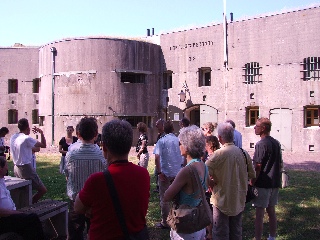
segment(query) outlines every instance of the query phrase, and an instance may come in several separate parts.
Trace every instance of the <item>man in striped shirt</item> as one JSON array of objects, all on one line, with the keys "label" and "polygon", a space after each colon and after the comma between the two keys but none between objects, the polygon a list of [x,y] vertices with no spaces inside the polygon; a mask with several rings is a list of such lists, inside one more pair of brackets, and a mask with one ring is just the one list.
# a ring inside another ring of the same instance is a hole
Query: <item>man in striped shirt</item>
[{"label": "man in striped shirt", "polygon": [[66,171],[65,171],[67,179],[67,194],[70,200],[70,205],[68,225],[68,239],[70,240],[74,239],[79,240],[83,239],[83,233],[85,226],[85,222],[87,222],[87,228],[88,228],[89,219],[82,214],[78,214],[74,212],[74,201],[77,194],[83,187],[86,180],[91,174],[105,170],[107,166],[107,164],[102,152],[94,143],[98,133],[98,127],[96,119],[91,117],[83,117],[79,123],[79,136],[82,142],[79,148],[67,153],[66,158]]}]

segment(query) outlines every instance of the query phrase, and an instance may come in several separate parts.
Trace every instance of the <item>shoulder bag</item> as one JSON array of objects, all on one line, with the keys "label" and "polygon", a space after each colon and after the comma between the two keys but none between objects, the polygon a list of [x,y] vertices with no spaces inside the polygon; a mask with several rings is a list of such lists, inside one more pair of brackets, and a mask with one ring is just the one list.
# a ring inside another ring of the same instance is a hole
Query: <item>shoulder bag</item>
[{"label": "shoulder bag", "polygon": [[[258,196],[258,190],[253,186],[249,184],[248,183],[248,188],[246,198],[246,203],[250,202],[251,201]],[[247,158],[245,153],[242,148],[240,148],[245,158],[247,168],[247,172],[249,172]]]},{"label": "shoulder bag", "polygon": [[127,240],[149,240],[149,236],[147,226],[145,225],[143,229],[137,233],[129,234],[124,217],[124,216],[120,203],[117,192],[115,188],[113,180],[111,175],[108,169],[104,172],[104,174],[112,201],[119,221],[121,229],[125,237],[124,239]]},{"label": "shoulder bag", "polygon": [[188,165],[189,171],[192,178],[192,185],[194,190],[196,185],[201,193],[201,201],[199,205],[195,207],[192,207],[188,205],[182,204],[180,205],[174,202],[170,210],[169,214],[167,218],[167,222],[170,227],[178,233],[187,233],[187,234],[196,232],[204,228],[209,225],[212,221],[213,217],[212,212],[207,201],[205,195],[203,188],[200,182],[199,176],[195,168],[190,165]]}]

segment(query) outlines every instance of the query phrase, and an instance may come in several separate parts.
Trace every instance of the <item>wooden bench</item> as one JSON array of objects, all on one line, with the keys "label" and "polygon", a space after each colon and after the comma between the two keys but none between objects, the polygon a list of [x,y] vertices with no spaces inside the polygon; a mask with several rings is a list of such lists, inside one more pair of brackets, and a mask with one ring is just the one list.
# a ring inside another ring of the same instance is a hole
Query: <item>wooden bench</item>
[{"label": "wooden bench", "polygon": [[[46,199],[35,204],[19,209],[19,211],[26,213],[36,213],[39,217],[39,218],[43,225],[45,236],[48,236],[51,240],[54,235],[54,238],[61,237],[67,237],[68,221],[68,203],[66,202],[48,199]],[[9,233],[1,234],[0,236],[0,240],[14,240],[21,239],[18,234],[13,233]]]}]

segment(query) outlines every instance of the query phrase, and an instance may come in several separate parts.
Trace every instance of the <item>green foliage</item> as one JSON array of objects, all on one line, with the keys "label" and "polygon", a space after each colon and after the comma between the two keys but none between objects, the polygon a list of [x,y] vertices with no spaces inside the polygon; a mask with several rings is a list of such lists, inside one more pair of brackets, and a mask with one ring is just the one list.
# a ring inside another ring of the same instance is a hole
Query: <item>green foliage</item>
[{"label": "green foliage", "polygon": [[[289,240],[308,239],[313,240],[320,239],[320,172],[301,171],[289,170],[290,180],[290,187],[285,189],[281,189],[279,203],[276,209],[278,220],[278,240]],[[44,197],[59,200],[67,200],[66,191],[66,181],[65,176],[59,173],[59,169],[60,155],[49,155],[39,154],[37,157],[37,172],[47,188],[49,192]],[[170,239],[169,234],[169,230],[158,229],[153,226],[161,220],[160,211],[159,194],[153,191],[156,187],[154,173],[154,159],[152,156],[149,161],[149,165],[148,169],[151,177],[151,185],[149,207],[147,217],[147,223],[149,227],[150,235],[151,239],[156,240]],[[254,227],[255,211],[248,203],[243,216],[243,240],[252,239],[254,235]],[[265,215],[264,228],[264,240],[268,235],[268,222],[267,215]],[[13,175],[13,169],[12,160],[9,163],[9,175]],[[138,161],[136,156],[130,156],[129,160],[137,164]]]}]

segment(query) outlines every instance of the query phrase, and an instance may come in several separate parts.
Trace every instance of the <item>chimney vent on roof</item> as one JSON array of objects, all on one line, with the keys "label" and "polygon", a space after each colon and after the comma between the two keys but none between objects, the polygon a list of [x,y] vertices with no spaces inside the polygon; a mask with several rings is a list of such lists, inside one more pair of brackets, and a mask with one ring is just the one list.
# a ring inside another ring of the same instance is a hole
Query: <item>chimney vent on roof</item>
[{"label": "chimney vent on roof", "polygon": [[150,29],[147,29],[147,36],[150,36]]},{"label": "chimney vent on roof", "polygon": [[233,13],[231,11],[230,16],[230,21],[233,22]]},{"label": "chimney vent on roof", "polygon": [[152,37],[154,34],[154,28],[152,28]]}]

